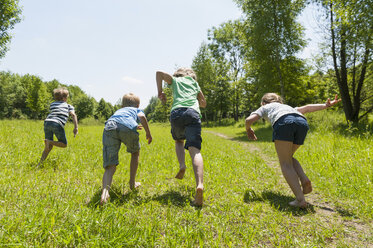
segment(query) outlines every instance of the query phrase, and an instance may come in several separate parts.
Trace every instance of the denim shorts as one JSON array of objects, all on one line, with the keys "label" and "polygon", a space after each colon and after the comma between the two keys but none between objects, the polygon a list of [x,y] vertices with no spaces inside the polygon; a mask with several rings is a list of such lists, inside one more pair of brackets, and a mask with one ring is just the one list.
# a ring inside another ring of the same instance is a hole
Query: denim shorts
[{"label": "denim shorts", "polygon": [[51,121],[45,121],[44,123],[44,127],[45,139],[49,140],[53,140],[54,135],[55,135],[58,141],[63,143],[67,145],[67,141],[64,128],[59,124],[57,122]]},{"label": "denim shorts", "polygon": [[272,140],[280,140],[294,142],[292,144],[303,145],[305,139],[309,128],[307,121],[305,118],[297,114],[289,114],[283,116],[274,123],[273,128],[273,135]]},{"label": "denim shorts", "polygon": [[116,127],[109,130],[104,129],[102,143],[103,141],[103,167],[105,168],[111,165],[119,165],[118,154],[121,146],[121,142],[125,144],[127,148],[127,152],[134,153],[140,150],[139,133],[132,130],[123,125],[117,124]]},{"label": "denim shorts", "polygon": [[174,140],[186,140],[185,149],[187,149],[192,146],[200,150],[202,141],[201,134],[201,120],[198,112],[191,108],[177,108],[171,112],[170,118],[171,126],[171,133]]}]

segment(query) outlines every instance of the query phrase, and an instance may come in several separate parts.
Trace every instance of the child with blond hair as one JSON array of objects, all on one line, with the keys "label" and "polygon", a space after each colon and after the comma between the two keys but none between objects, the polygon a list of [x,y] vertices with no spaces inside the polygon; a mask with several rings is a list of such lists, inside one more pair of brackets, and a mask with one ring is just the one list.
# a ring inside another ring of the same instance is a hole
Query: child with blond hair
[{"label": "child with blond hair", "polygon": [[[112,182],[113,176],[116,170],[116,166],[119,164],[118,155],[122,142],[127,146],[127,152],[131,153],[130,170],[130,176],[129,185],[132,190],[135,189],[141,185],[141,183],[135,181],[139,160],[140,147],[138,130],[145,129],[147,141],[149,145],[152,141],[152,138],[146,117],[142,110],[139,109],[140,101],[139,97],[131,93],[123,95],[122,102],[122,108],[118,110],[106,121],[103,133],[103,166],[105,170],[103,177],[103,182],[101,199],[100,203],[101,205],[106,203],[110,197],[109,192]],[[141,126],[137,124],[141,122]]]},{"label": "child with blond hair", "polygon": [[[62,148],[67,148],[67,141],[65,132],[64,127],[70,115],[72,116],[72,120],[74,124],[73,132],[75,137],[78,132],[78,121],[73,106],[67,103],[67,99],[69,95],[69,91],[63,87],[61,87],[53,90],[53,95],[55,100],[50,106],[50,113],[47,117],[44,122],[44,126],[45,140],[44,138],[45,147],[40,160],[38,166],[45,160],[50,152],[54,146]],[[55,134],[57,141],[52,140]]]},{"label": "child with blond hair", "polygon": [[177,157],[179,164],[179,171],[176,176],[177,179],[183,179],[186,168],[185,161],[185,152],[184,148],[188,150],[192,161],[196,183],[196,188],[195,205],[200,206],[203,204],[203,160],[200,152],[202,140],[201,135],[201,118],[200,107],[205,108],[206,106],[206,101],[197,81],[195,73],[191,68],[179,68],[172,76],[167,73],[159,71],[156,72],[156,80],[158,92],[158,96],[162,102],[166,102],[166,96],[162,88],[162,82],[165,81],[172,90],[173,102],[170,116],[171,128],[171,132],[172,136],[175,141],[175,148]]},{"label": "child with blond hair", "polygon": [[305,113],[319,111],[330,107],[341,101],[336,95],[334,100],[332,101],[328,98],[325,104],[310,104],[300,107],[294,108],[283,103],[283,102],[280,96],[274,93],[267,93],[262,97],[261,104],[262,106],[246,118],[246,130],[248,139],[257,140],[255,133],[251,126],[256,121],[262,117],[270,122],[273,128],[273,134],[272,139],[274,143],[281,167],[282,173],[296,198],[296,199],[288,204],[291,206],[304,208],[308,206],[304,196],[304,194],[309,194],[312,190],[311,182],[304,172],[298,160],[294,158],[294,154],[301,145],[303,145],[307,133],[309,129],[307,120],[304,116]]}]

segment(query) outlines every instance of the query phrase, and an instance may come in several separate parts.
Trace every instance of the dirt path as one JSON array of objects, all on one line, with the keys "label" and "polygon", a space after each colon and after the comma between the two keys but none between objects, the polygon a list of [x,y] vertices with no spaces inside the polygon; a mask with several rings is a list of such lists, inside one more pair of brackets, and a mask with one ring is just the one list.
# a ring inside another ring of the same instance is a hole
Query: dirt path
[{"label": "dirt path", "polygon": [[[347,215],[340,210],[331,202],[327,202],[323,196],[316,192],[312,192],[306,196],[307,201],[313,206],[316,213],[325,225],[333,225],[333,223],[336,223],[344,225],[347,231],[348,229],[347,234],[352,241],[362,242],[362,236],[368,237],[373,235],[373,225],[372,221],[367,222],[357,218],[353,219],[349,218],[344,218],[343,215]],[[282,175],[280,167],[278,163],[277,157],[268,156],[263,153],[260,148],[251,142],[244,142],[236,140],[235,139],[224,134],[208,130],[203,131],[209,133],[230,141],[239,143],[241,145],[250,152],[260,157],[269,167],[273,168],[275,172],[279,175],[280,183],[287,185],[285,180]],[[366,247],[373,247],[373,244],[366,243]],[[333,246],[333,242],[330,244]]]}]

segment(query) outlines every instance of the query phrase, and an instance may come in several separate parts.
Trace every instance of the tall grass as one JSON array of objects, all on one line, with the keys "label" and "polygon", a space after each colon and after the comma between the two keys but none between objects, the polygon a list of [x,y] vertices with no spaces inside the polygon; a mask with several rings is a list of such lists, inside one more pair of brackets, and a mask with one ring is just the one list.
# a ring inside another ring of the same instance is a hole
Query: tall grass
[{"label": "tall grass", "polygon": [[[204,159],[205,205],[201,209],[192,205],[195,183],[191,163],[187,155],[187,171],[184,180],[174,180],[178,167],[168,123],[150,125],[154,140],[152,144],[146,144],[145,135],[141,132],[141,144],[140,161],[137,179],[142,185],[138,192],[129,191],[129,156],[122,147],[120,154],[120,163],[114,178],[110,202],[102,208],[98,204],[101,191],[102,169],[102,125],[81,125],[77,137],[73,139],[72,124],[65,126],[69,145],[66,149],[54,148],[41,168],[35,168],[43,149],[43,123],[39,121],[0,121],[0,242],[0,246],[95,247],[155,247],[188,247],[293,246],[314,247],[337,246],[365,246],[372,243],[372,143],[371,138],[348,136],[333,131],[329,133],[318,128],[312,129],[305,145],[297,155],[315,184],[315,193],[327,202],[332,201],[338,205],[339,212],[329,215],[327,222],[325,215],[320,214],[317,207],[306,210],[293,209],[286,204],[293,199],[290,191],[279,176],[278,169],[268,165],[260,153],[275,159],[273,145],[268,139],[272,130],[265,124],[260,123],[255,127],[264,139],[254,144],[261,150],[253,152],[237,141],[244,141],[244,127],[204,128],[202,154]],[[227,140],[205,131],[224,132],[237,140]],[[352,220],[358,224],[345,227],[345,223]]]}]

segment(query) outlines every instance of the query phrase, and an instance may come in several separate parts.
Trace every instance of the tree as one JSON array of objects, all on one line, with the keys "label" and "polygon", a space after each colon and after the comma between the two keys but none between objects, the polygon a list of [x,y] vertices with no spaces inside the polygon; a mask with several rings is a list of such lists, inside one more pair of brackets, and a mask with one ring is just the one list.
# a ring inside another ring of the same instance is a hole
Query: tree
[{"label": "tree", "polygon": [[216,60],[226,60],[229,67],[228,76],[231,83],[231,87],[232,91],[231,99],[233,106],[233,111],[234,119],[238,121],[239,108],[240,104],[240,98],[242,95],[242,84],[244,81],[240,80],[243,76],[243,66],[245,62],[243,54],[245,53],[244,43],[242,42],[243,38],[243,24],[241,20],[237,20],[233,21],[229,21],[220,25],[219,27],[213,27],[208,33],[208,39],[212,42],[208,45],[213,56]]},{"label": "tree", "polygon": [[10,33],[8,32],[14,28],[15,24],[21,21],[20,14],[21,16],[21,8],[19,5],[19,1],[17,0],[0,0],[0,59],[4,57],[9,48],[8,47],[12,37]]},{"label": "tree", "polygon": [[86,118],[93,115],[94,108],[96,100],[92,97],[88,97],[86,94],[75,101],[74,105],[75,111],[79,120]]},{"label": "tree", "polygon": [[150,100],[148,105],[144,110],[145,115],[146,115],[148,120],[152,120],[154,112],[156,107],[159,103],[160,101],[157,96],[152,96]]},{"label": "tree", "polygon": [[113,106],[110,103],[106,102],[105,101],[102,97],[101,100],[99,102],[95,112],[95,118],[98,119],[107,119],[113,114],[114,110]]},{"label": "tree", "polygon": [[[305,0],[282,0],[284,1],[272,0],[265,1],[257,0],[236,0],[243,12],[245,17],[244,24],[246,55],[249,65],[247,78],[255,84],[254,89],[257,95],[261,95],[266,92],[280,92],[281,96],[286,100],[294,88],[301,80],[301,75],[298,66],[303,62],[294,56],[305,46],[305,42],[302,37],[303,27],[295,20],[305,6]],[[289,63],[290,60],[297,63]]]},{"label": "tree", "polygon": [[46,117],[48,110],[48,106],[49,98],[46,87],[42,80],[39,78],[40,77],[27,75],[23,78],[27,81],[28,87],[26,99],[26,104],[30,111],[30,117],[34,119],[38,119]]},{"label": "tree", "polygon": [[230,68],[228,62],[220,57],[214,58],[211,51],[207,45],[202,44],[196,56],[193,60],[192,69],[196,72],[199,84],[205,96],[208,108],[202,110],[202,114],[204,114],[206,120],[210,119],[217,120],[228,116],[229,107],[231,106],[231,87],[229,83],[229,76],[227,76]]},{"label": "tree", "polygon": [[371,96],[364,94],[367,86],[366,81],[368,66],[372,59],[371,51],[373,47],[372,39],[373,35],[373,1],[339,0],[322,0],[320,1],[326,12],[329,23],[329,39],[328,37],[335,75],[346,119],[349,122],[358,123],[359,120],[373,110],[373,106],[368,106],[364,113],[360,115],[360,111],[362,106]]}]

